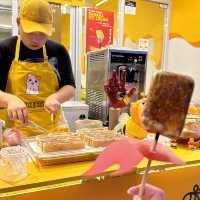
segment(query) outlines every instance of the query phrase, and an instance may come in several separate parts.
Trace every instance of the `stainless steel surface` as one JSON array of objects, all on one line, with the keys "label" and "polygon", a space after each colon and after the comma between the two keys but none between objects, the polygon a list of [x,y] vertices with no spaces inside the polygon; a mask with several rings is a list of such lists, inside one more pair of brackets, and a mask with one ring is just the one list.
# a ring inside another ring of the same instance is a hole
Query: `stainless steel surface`
[{"label": "stainless steel surface", "polygon": [[[92,52],[87,53],[87,68],[86,91],[86,102],[89,106],[89,112],[88,117],[92,119],[99,119],[103,121],[104,125],[108,125],[108,114],[109,102],[106,95],[104,91],[104,84],[109,77],[113,69],[119,70],[124,67],[127,72],[127,80],[126,84],[129,88],[133,86],[138,88],[139,93],[144,92],[146,75],[146,68],[147,52],[145,51],[133,50],[121,48],[110,48]],[[132,102],[141,97],[138,95],[134,95],[130,102]],[[129,110],[128,106],[125,110]]]},{"label": "stainless steel surface", "polygon": [[88,114],[89,118],[96,119],[100,119],[105,122],[109,119],[107,119],[108,112],[107,97],[104,91],[104,89],[103,85],[106,80],[108,76],[109,62],[109,54],[108,50],[102,50],[104,51],[92,52],[87,55],[87,70],[86,91],[86,102],[89,106],[89,112]]}]

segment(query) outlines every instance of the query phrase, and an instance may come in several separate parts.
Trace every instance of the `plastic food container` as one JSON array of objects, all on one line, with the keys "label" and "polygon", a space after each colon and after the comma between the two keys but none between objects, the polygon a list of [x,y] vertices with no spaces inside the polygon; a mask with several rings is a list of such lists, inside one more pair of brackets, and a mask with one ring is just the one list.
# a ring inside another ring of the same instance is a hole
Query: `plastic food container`
[{"label": "plastic food container", "polygon": [[9,182],[13,182],[18,181],[24,178],[28,175],[26,167],[26,165],[28,161],[28,155],[26,151],[23,147],[19,146],[11,146],[13,147],[8,147],[1,149],[0,154],[1,158],[0,167],[0,179],[2,179]]},{"label": "plastic food container", "polygon": [[76,129],[89,128],[98,128],[102,127],[102,121],[98,120],[85,119],[83,120],[77,120],[75,121]]}]

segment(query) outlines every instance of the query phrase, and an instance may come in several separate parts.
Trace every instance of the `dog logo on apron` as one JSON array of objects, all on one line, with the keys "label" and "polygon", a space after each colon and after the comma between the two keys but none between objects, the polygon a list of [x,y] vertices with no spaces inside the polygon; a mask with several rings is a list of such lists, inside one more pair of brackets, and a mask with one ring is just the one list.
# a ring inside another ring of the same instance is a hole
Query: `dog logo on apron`
[{"label": "dog logo on apron", "polygon": [[28,74],[26,81],[26,94],[31,95],[35,95],[39,94],[39,81],[36,76],[32,75],[33,74]]}]

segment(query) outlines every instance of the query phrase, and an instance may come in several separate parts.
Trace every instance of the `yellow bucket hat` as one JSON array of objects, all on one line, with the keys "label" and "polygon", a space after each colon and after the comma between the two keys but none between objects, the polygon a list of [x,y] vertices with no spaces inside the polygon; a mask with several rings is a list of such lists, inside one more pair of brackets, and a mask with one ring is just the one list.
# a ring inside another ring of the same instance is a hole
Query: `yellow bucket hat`
[{"label": "yellow bucket hat", "polygon": [[45,0],[23,0],[23,1],[20,7],[19,15],[22,28],[25,33],[37,32],[41,32],[49,36],[52,35],[53,25],[53,19],[52,10],[50,7],[49,3]]}]

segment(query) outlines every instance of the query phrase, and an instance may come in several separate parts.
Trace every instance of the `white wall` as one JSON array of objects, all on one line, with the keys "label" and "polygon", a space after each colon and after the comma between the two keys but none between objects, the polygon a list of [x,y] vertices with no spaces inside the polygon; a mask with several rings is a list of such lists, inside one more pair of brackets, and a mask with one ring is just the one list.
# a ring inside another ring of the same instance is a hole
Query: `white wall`
[{"label": "white wall", "polygon": [[8,6],[6,5],[11,6],[12,0],[0,0],[0,5],[5,5]]},{"label": "white wall", "polygon": [[167,67],[167,71],[170,71],[183,74],[189,75],[193,77],[195,82],[195,87],[192,99],[193,102],[196,103],[200,104],[200,94],[199,90],[200,86],[200,48],[195,47],[189,44],[188,42],[181,38],[175,38],[170,40],[169,45],[169,63]]}]

